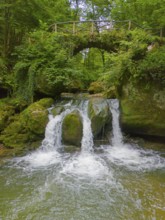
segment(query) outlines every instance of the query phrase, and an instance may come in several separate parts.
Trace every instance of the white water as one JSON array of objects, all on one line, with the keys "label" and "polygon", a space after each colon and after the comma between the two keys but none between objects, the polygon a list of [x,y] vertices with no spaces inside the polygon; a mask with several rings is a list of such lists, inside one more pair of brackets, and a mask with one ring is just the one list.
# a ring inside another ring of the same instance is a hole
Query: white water
[{"label": "white water", "polygon": [[[50,114],[49,117],[49,122],[46,128],[45,133],[45,137],[40,148],[36,151],[24,157],[20,158],[15,158],[18,164],[23,161],[31,167],[36,168],[43,167],[55,164],[60,164],[62,168],[61,172],[71,173],[84,174],[94,176],[103,173],[107,173],[108,168],[106,164],[105,160],[119,166],[125,167],[126,169],[140,171],[144,171],[151,170],[160,169],[165,167],[165,160],[158,152],[151,150],[145,150],[141,148],[137,145],[123,142],[123,136],[120,128],[119,121],[120,112],[119,111],[119,104],[118,100],[114,99],[112,100],[108,100],[110,108],[112,115],[112,136],[111,141],[112,145],[100,146],[105,153],[105,157],[103,158],[95,153],[94,148],[93,137],[91,127],[91,122],[88,116],[88,101],[81,102],[79,106],[74,106],[69,103],[65,106],[65,110],[61,114],[54,117]],[[71,156],[68,161],[68,156],[63,151],[61,136],[62,130],[62,122],[64,118],[67,114],[71,112],[76,109],[79,111],[81,115],[83,123],[83,135],[81,143],[81,151]]]},{"label": "white water", "polygon": [[160,169],[164,167],[165,167],[165,159],[159,156],[160,155],[156,152],[151,150],[145,150],[139,147],[138,145],[134,144],[127,143],[123,143],[123,137],[119,123],[119,118],[120,114],[119,109],[119,101],[116,99],[112,99],[114,100],[109,100],[110,109],[112,114],[112,128],[113,126],[112,133],[112,146],[106,149],[108,159],[119,166],[123,166],[131,170],[138,170],[143,171],[156,169]]},{"label": "white water", "polygon": [[119,101],[116,99],[107,100],[109,101],[110,108],[112,115],[112,132],[113,136],[112,137],[112,146],[122,146],[123,144],[123,136],[120,128],[119,121],[120,112],[119,111]]},{"label": "white water", "polygon": [[45,136],[45,137],[42,143],[42,149],[48,151],[53,151],[58,150],[62,148],[61,138],[62,134],[62,123],[65,116],[71,112],[71,110],[67,109],[59,115],[58,115],[53,118],[54,117],[48,117],[50,118],[49,122],[46,127]]},{"label": "white water", "polygon": [[93,136],[91,126],[91,122],[88,116],[88,101],[86,101],[83,106],[81,113],[81,115],[83,119],[83,135],[81,143],[81,151],[84,152],[92,152],[93,150]]}]

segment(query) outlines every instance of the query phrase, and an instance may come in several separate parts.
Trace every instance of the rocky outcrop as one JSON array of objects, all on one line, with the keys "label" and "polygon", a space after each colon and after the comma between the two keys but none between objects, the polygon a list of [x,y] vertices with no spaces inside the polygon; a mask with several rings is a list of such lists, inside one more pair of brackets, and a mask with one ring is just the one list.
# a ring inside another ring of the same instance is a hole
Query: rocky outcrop
[{"label": "rocky outcrop", "polygon": [[165,89],[161,88],[155,84],[156,85],[151,85],[147,89],[144,85],[142,86],[138,86],[140,85],[133,86],[129,84],[128,84],[124,86],[123,87],[122,91],[121,104],[121,124],[123,131],[127,133],[136,135],[149,136],[161,138],[165,138]]},{"label": "rocky outcrop", "polygon": [[13,153],[16,154],[20,154],[31,149],[38,147],[44,136],[45,128],[48,121],[48,113],[47,108],[51,106],[52,103],[53,105],[53,99],[49,98],[44,98],[39,101],[32,104],[27,108],[19,114],[15,114],[12,119],[9,125],[5,128],[1,134],[0,139],[0,140],[3,144],[5,147],[13,149]]},{"label": "rocky outcrop", "polygon": [[94,137],[96,137],[102,133],[106,125],[110,124],[112,119],[109,109],[109,107],[106,99],[102,98],[94,97],[89,101],[88,112],[89,117],[91,120],[91,124],[92,130]]},{"label": "rocky outcrop", "polygon": [[62,128],[62,139],[64,146],[65,144],[68,145],[81,146],[81,142],[83,130],[82,118],[81,117],[79,111],[75,110],[74,111],[67,115],[65,117],[63,121]]},{"label": "rocky outcrop", "polygon": [[1,101],[0,104],[0,131],[4,130],[5,128],[9,123],[9,119],[15,112],[15,110],[13,106],[3,101]]}]

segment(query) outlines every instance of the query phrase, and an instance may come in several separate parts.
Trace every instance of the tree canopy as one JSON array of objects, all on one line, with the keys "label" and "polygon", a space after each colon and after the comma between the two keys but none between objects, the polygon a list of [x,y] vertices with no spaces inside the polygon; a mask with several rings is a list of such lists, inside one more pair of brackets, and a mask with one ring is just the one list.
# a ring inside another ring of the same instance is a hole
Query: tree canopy
[{"label": "tree canopy", "polygon": [[[49,28],[54,22],[71,21],[98,20],[104,20],[106,19],[114,21],[130,20],[136,23],[141,27],[151,30],[152,34],[158,37],[158,29],[162,29],[162,33],[164,36],[165,24],[165,0],[71,0],[27,0],[23,1],[17,0],[1,0],[0,9],[0,86],[5,87],[9,87],[13,94],[15,91],[25,96],[32,101],[32,97],[30,94],[34,92],[36,84],[39,92],[42,93],[44,88],[40,88],[39,84],[44,85],[45,76],[48,82],[47,86],[54,86],[54,91],[63,91],[63,88],[72,89],[76,87],[82,90],[87,88],[91,82],[93,82],[100,77],[101,81],[106,81],[105,86],[109,80],[110,74],[106,75],[105,72],[112,72],[115,66],[118,68],[113,71],[121,73],[115,75],[115,80],[121,78],[122,72],[130,72],[131,78],[143,78],[155,80],[157,76],[162,79],[162,72],[164,71],[163,58],[164,49],[158,50],[148,56],[147,51],[147,44],[141,39],[145,39],[145,33],[135,29],[133,33],[128,33],[127,40],[121,40],[119,51],[110,54],[101,49],[91,48],[87,48],[73,57],[68,50],[68,45],[66,41],[62,41],[56,34],[50,32]],[[160,62],[156,63],[155,68],[150,65],[153,61],[157,60],[156,57],[160,57]],[[157,39],[157,48],[164,43]],[[142,73],[146,68],[147,76]],[[149,62],[150,68],[146,67]],[[151,44],[152,37],[149,41]],[[21,84],[24,79],[25,83]],[[140,61],[144,58],[143,62]]]}]

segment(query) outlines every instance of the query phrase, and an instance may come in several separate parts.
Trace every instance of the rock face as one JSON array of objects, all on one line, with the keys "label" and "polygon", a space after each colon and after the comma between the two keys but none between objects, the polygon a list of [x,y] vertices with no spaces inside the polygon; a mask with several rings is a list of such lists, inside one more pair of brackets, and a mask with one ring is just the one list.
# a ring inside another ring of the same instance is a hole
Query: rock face
[{"label": "rock face", "polygon": [[165,138],[165,89],[161,88],[160,89],[157,85],[153,85],[146,89],[144,88],[146,87],[134,86],[134,87],[128,84],[124,86],[123,87],[122,91],[121,106],[121,124],[123,131],[130,134],[146,136],[151,136],[161,138]]},{"label": "rock face", "polygon": [[1,131],[8,125],[9,121],[9,117],[13,115],[15,112],[15,110],[13,106],[2,101],[0,103],[0,131]]},{"label": "rock face", "polygon": [[48,113],[47,108],[51,106],[52,103],[53,105],[53,99],[49,98],[44,98],[39,101],[32,104],[27,108],[19,114],[13,116],[11,123],[5,128],[1,134],[0,139],[0,140],[4,145],[5,147],[12,148],[14,153],[15,154],[19,154],[39,146],[39,144],[43,138],[44,136],[45,128],[48,121]]},{"label": "rock face", "polygon": [[92,130],[94,137],[96,137],[102,133],[106,125],[111,123],[112,118],[110,113],[108,104],[105,98],[93,98],[89,101],[88,112],[89,117],[91,120],[91,124]]},{"label": "rock face", "polygon": [[64,110],[63,106],[56,106],[51,110],[51,114],[52,113],[54,117],[58,115]]},{"label": "rock face", "polygon": [[69,145],[81,146],[81,142],[83,130],[82,118],[81,117],[79,111],[76,110],[70,113],[71,114],[66,115],[63,121],[62,130],[62,140],[64,144]]}]

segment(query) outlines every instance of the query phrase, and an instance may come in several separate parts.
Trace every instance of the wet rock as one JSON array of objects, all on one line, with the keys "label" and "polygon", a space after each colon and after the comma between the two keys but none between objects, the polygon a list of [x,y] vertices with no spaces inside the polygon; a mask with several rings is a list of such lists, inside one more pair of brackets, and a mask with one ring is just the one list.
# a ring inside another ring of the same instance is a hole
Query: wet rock
[{"label": "wet rock", "polygon": [[81,146],[81,141],[83,132],[83,128],[82,119],[80,115],[79,111],[76,110],[70,113],[71,114],[66,115],[63,121],[62,128],[62,140],[65,145],[70,145]]},{"label": "wet rock", "polygon": [[63,106],[56,106],[51,110],[51,114],[52,113],[54,117],[58,115],[63,112],[64,108]]},{"label": "wet rock", "polygon": [[80,147],[78,147],[74,145],[65,145],[64,147],[64,151],[68,153],[72,153],[76,151],[80,151]]},{"label": "wet rock", "polygon": [[91,124],[92,130],[94,137],[96,137],[102,133],[104,133],[104,130],[105,126],[111,123],[112,117],[109,110],[109,106],[106,99],[102,98],[95,97],[97,98],[93,98],[89,101],[88,112],[89,117],[91,120]]},{"label": "wet rock", "polygon": [[137,86],[133,86],[129,84],[123,86],[121,102],[121,125],[124,132],[135,135],[155,137],[161,138],[165,138],[165,90],[157,85],[151,85],[149,89],[145,89],[144,85],[143,87],[138,85]]},{"label": "wet rock", "polygon": [[9,119],[15,112],[15,111],[14,107],[10,104],[7,103],[3,100],[1,100],[0,103],[0,131],[2,131],[9,123]]}]

